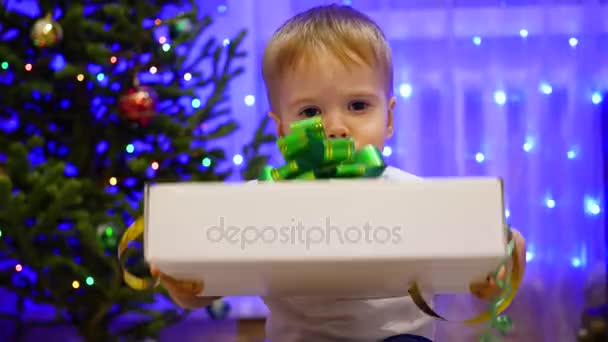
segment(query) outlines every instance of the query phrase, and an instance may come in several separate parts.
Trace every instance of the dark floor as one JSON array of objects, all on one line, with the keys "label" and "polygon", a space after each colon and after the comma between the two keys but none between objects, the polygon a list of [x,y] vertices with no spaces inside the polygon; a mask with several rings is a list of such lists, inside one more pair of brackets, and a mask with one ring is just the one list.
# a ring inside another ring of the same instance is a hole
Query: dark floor
[{"label": "dark floor", "polygon": [[[158,342],[172,341],[189,342],[209,341],[228,342],[264,342],[264,320],[245,320],[205,321],[192,319],[177,324],[167,328],[163,331]],[[84,342],[71,327],[65,326],[41,327],[33,328],[27,330],[21,339],[16,339],[15,323],[5,320],[0,320],[0,342],[38,342],[42,341],[47,342]]]}]

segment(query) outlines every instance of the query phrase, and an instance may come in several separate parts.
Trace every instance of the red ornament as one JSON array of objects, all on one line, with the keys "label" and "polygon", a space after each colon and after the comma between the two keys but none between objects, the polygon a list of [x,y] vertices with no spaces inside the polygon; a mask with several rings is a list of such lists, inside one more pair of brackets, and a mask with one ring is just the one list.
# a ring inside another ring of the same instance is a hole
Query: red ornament
[{"label": "red ornament", "polygon": [[138,86],[130,89],[120,97],[119,104],[119,108],[121,113],[127,120],[136,122],[144,126],[148,125],[153,118],[157,115],[156,108],[158,101],[158,95],[152,88],[144,86]]}]

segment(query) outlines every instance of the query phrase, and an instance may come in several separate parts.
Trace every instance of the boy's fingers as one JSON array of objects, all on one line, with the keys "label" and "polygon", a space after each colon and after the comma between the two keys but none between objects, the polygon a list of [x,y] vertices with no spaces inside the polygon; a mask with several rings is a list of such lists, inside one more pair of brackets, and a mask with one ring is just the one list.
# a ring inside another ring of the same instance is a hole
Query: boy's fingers
[{"label": "boy's fingers", "polygon": [[160,280],[163,285],[164,286],[169,289],[180,291],[185,291],[191,293],[195,295],[203,291],[203,284],[199,282],[187,281],[179,281],[171,277],[164,274],[160,274]]},{"label": "boy's fingers", "polygon": [[503,265],[502,265],[499,270],[496,274],[496,279],[504,279],[506,275],[506,267]]},{"label": "boy's fingers", "polygon": [[497,279],[502,280],[506,279],[506,270],[505,266],[502,266],[497,276]]},{"label": "boy's fingers", "polygon": [[475,283],[470,286],[470,290],[472,294],[479,298],[482,298],[484,295],[484,285],[481,283]]},{"label": "boy's fingers", "polygon": [[486,299],[490,299],[494,297],[499,294],[499,288],[493,284],[489,284],[477,283],[478,284],[473,284],[470,289],[472,294],[478,298],[486,300]]}]

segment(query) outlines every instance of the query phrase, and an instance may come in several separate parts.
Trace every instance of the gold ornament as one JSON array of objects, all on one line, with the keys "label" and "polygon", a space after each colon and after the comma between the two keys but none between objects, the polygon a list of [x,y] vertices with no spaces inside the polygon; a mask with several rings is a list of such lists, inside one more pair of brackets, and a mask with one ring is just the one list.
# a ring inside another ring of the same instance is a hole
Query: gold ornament
[{"label": "gold ornament", "polygon": [[53,46],[63,38],[63,31],[59,23],[53,20],[51,14],[48,14],[44,17],[39,19],[35,22],[31,32],[31,38],[35,46],[42,48],[47,47]]}]

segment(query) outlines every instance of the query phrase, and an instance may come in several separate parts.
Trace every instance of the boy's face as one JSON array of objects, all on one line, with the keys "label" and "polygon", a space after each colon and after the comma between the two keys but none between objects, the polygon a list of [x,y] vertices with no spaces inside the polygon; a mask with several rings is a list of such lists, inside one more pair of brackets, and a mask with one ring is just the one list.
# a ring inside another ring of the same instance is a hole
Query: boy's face
[{"label": "boy's face", "polygon": [[279,136],[283,136],[289,133],[289,127],[292,122],[321,115],[327,138],[353,137],[357,149],[370,143],[383,150],[385,140],[393,133],[393,113],[395,98],[387,99],[383,73],[364,64],[347,66],[334,57],[327,55],[315,59],[313,63],[302,63],[293,71],[286,75],[273,87],[274,111],[270,114],[276,123]]}]

